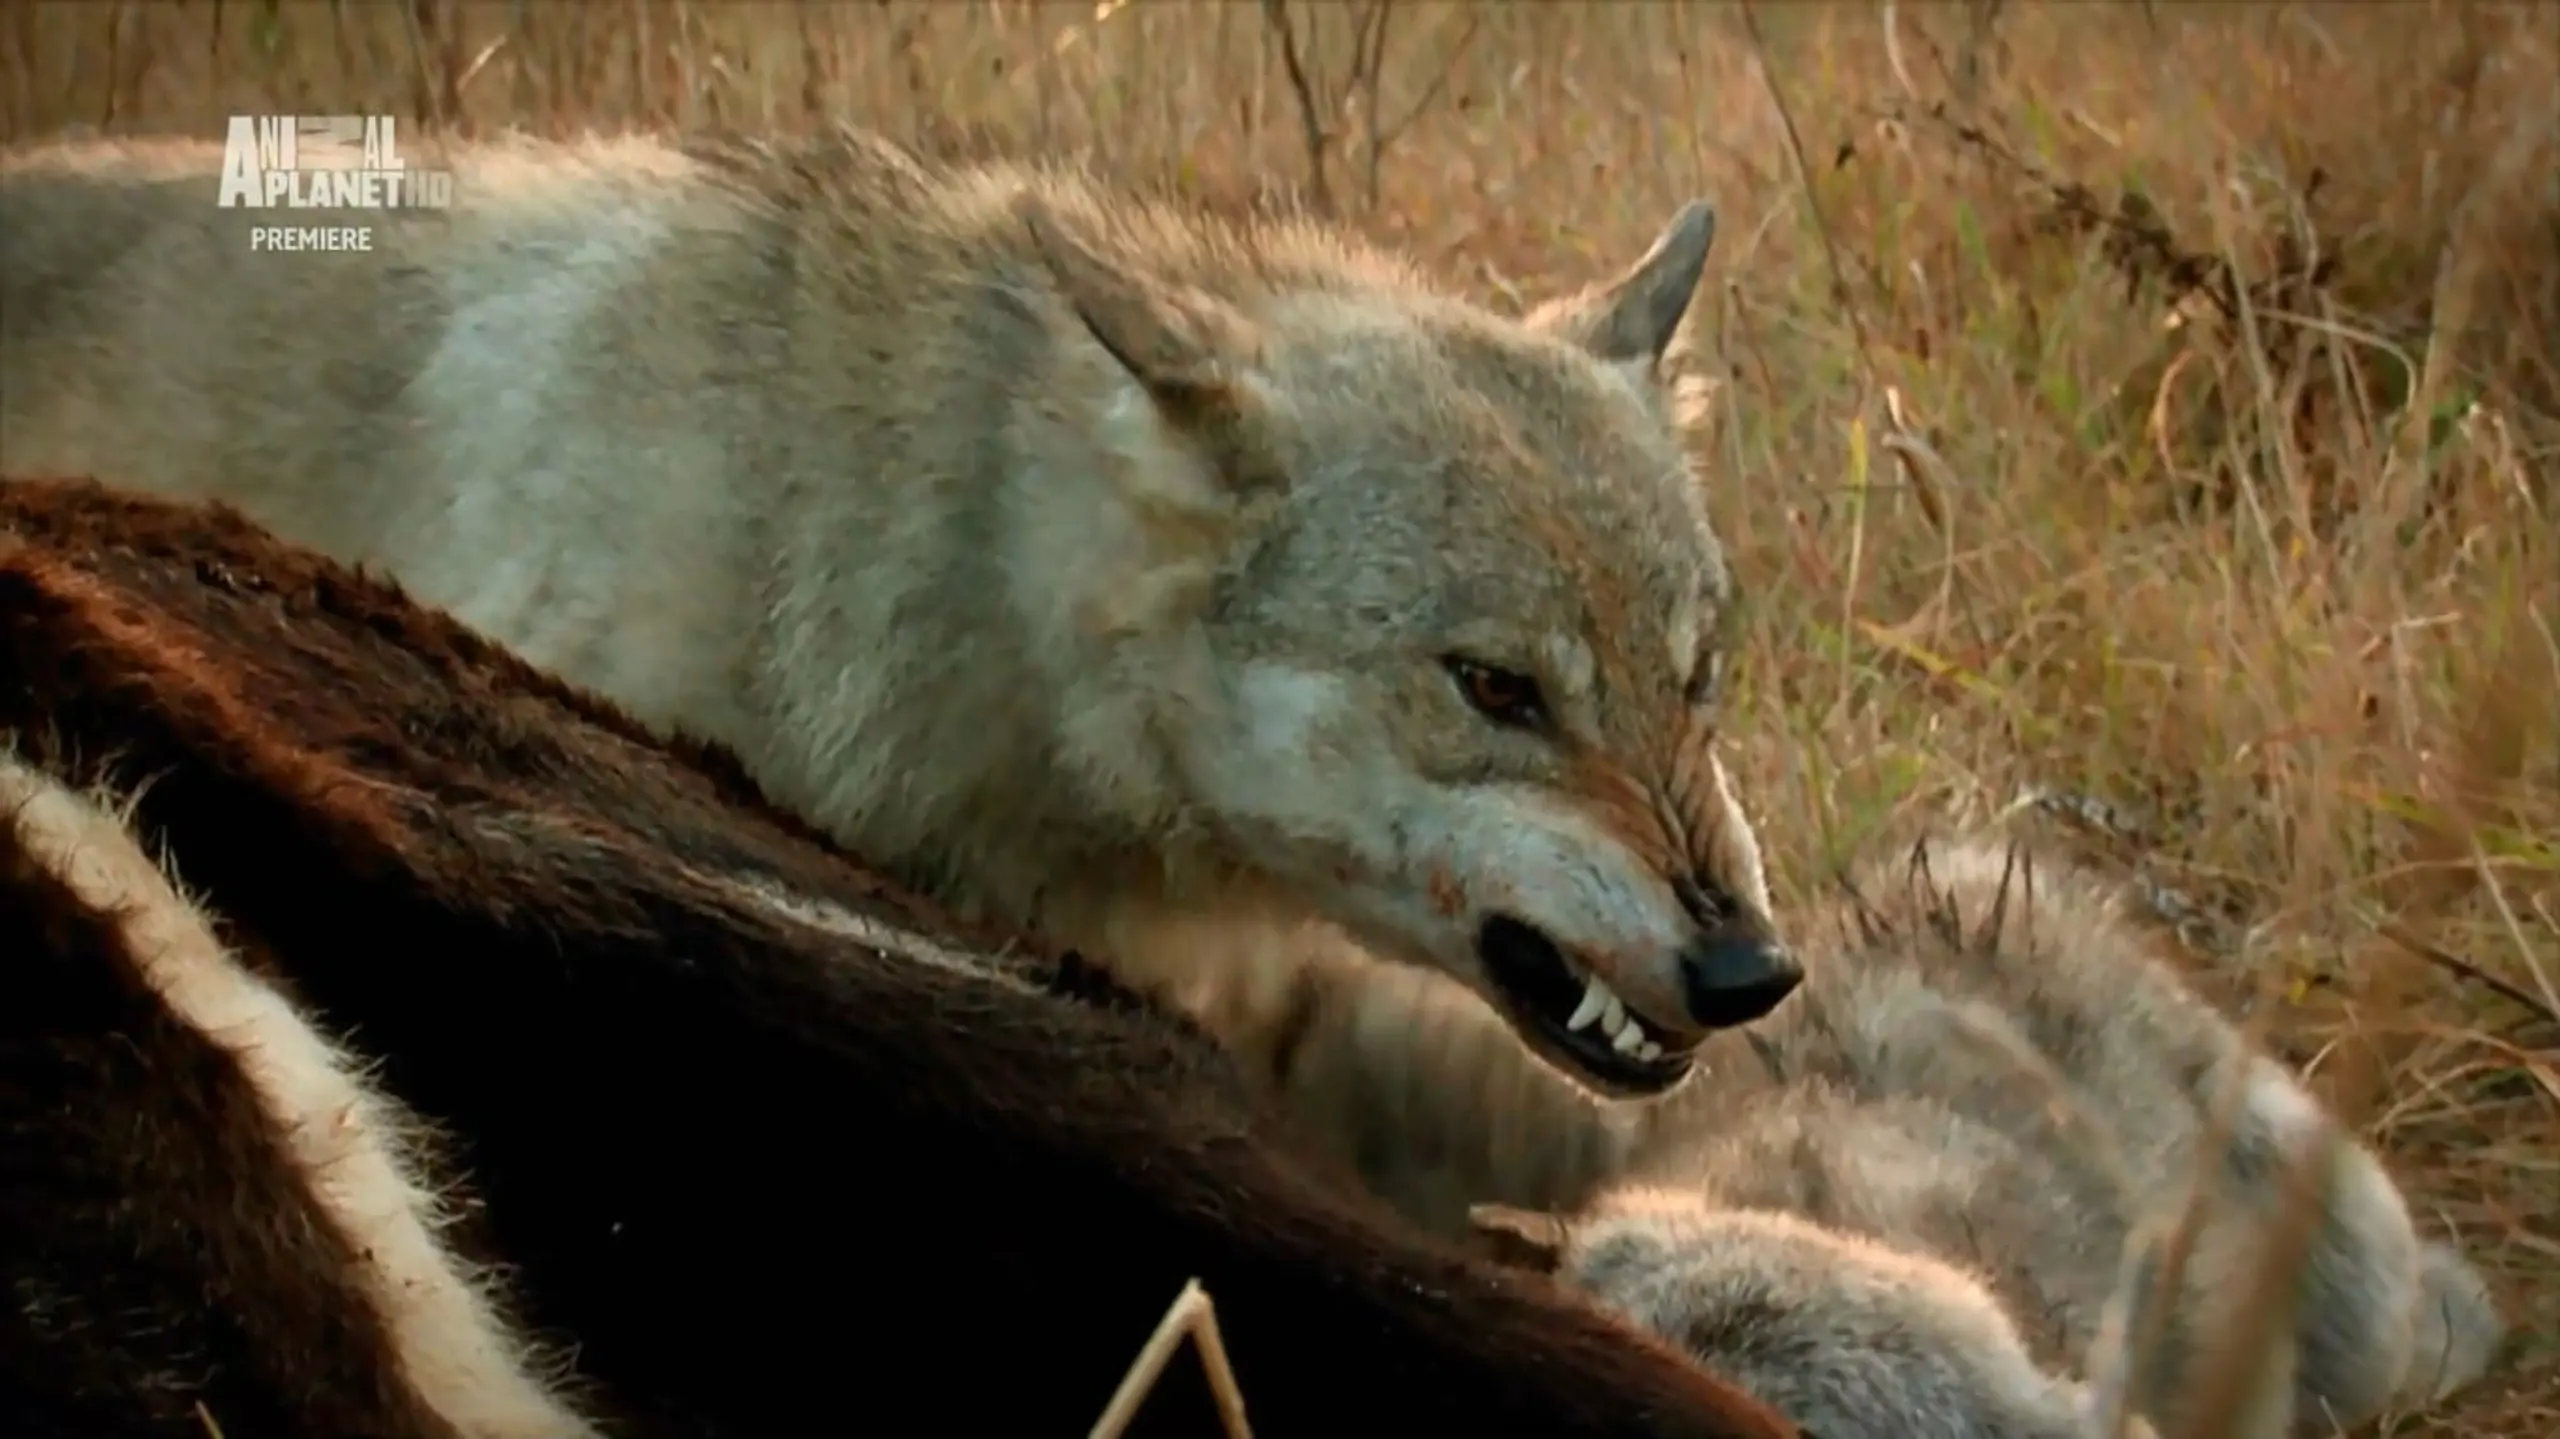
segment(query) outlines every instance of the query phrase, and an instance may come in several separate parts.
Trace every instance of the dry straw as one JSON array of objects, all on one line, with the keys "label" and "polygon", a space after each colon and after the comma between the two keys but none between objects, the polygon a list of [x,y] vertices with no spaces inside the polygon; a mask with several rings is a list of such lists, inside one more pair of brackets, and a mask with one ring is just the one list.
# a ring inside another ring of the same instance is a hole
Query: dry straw
[{"label": "dry straw", "polygon": [[1197,1350],[1219,1412],[1222,1430],[1227,1439],[1252,1439],[1242,1397],[1231,1369],[1211,1301],[1196,1278],[1187,1281],[1131,1365],[1104,1412],[1090,1432],[1090,1439],[1119,1439],[1133,1420],[1181,1344],[1188,1339]]},{"label": "dry straw", "polygon": [[230,113],[395,112],[416,129],[553,131],[719,123],[791,129],[850,119],[939,151],[1040,150],[1225,205],[1293,189],[1498,304],[1520,303],[1624,260],[1686,198],[1713,196],[1727,222],[1685,351],[1707,498],[1753,607],[1724,721],[1727,762],[1765,831],[1782,903],[1872,837],[1921,813],[1987,811],[2017,792],[2059,784],[2161,816],[2140,862],[2225,941],[2197,958],[2197,982],[2240,1007],[2392,1161],[2428,1220],[2481,1259],[2526,1340],[2507,1368],[2459,1404],[2395,1433],[2489,1436],[2560,1433],[2560,1142],[2560,444],[2560,7],[2531,3],[2040,6],[1394,3],[838,3],[476,0],[163,4],[22,0],[0,14],[0,138],[141,129],[215,136]]}]

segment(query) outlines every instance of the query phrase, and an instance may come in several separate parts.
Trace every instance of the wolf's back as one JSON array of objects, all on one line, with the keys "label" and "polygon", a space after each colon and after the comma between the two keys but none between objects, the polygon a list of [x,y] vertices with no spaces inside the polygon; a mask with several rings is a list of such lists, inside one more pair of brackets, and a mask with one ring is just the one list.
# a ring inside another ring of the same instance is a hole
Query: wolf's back
[{"label": "wolf's back", "polygon": [[[368,446],[345,426],[348,413],[388,399],[384,356],[403,353],[401,333],[417,307],[386,300],[402,288],[390,224],[368,223],[381,253],[270,253],[252,245],[261,227],[344,224],[349,214],[221,206],[222,147],[193,141],[66,143],[0,157],[0,368],[0,420],[12,469],[113,475],[119,484],[169,495],[219,494],[225,475],[313,469],[323,455],[362,453]],[[405,288],[422,294],[426,286],[413,274]]]},{"label": "wolf's back", "polygon": [[192,142],[56,144],[0,154],[0,229],[8,238],[0,247],[0,330],[12,355],[26,342],[76,330],[84,319],[95,322],[102,296],[115,277],[149,264],[184,229],[206,226],[217,214],[220,148]]}]

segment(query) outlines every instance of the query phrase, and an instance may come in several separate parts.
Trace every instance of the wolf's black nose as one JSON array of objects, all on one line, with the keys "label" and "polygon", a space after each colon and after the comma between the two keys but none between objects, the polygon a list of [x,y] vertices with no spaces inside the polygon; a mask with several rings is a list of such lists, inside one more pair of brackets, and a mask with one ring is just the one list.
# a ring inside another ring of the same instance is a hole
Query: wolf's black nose
[{"label": "wolf's black nose", "polygon": [[1692,1020],[1713,1030],[1748,1024],[1767,1015],[1802,983],[1803,971],[1785,946],[1755,923],[1734,920],[1712,930],[1681,954],[1680,966],[1683,997]]}]

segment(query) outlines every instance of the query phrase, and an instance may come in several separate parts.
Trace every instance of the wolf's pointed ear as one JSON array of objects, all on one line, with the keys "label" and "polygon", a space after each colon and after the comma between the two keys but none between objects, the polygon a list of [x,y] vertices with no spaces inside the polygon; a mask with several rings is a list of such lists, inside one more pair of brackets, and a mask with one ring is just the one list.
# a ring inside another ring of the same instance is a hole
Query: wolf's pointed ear
[{"label": "wolf's pointed ear", "polygon": [[1531,314],[1529,324],[1585,348],[1603,360],[1651,373],[1655,372],[1693,298],[1717,229],[1713,206],[1702,200],[1691,202],[1678,213],[1645,254],[1617,278],[1577,295],[1548,303]]},{"label": "wolf's pointed ear", "polygon": [[1499,1264],[1549,1275],[1559,1269],[1569,1236],[1567,1223],[1557,1215],[1486,1202],[1471,1206],[1469,1216],[1479,1251]]},{"label": "wolf's pointed ear", "polygon": [[1254,373],[1261,341],[1253,320],[1214,297],[1186,286],[1170,285],[1114,267],[1041,200],[1026,195],[1016,209],[1059,290],[1093,337],[1145,390],[1167,422],[1199,444],[1234,484],[1247,489],[1276,481],[1264,446],[1257,443],[1266,396]]}]

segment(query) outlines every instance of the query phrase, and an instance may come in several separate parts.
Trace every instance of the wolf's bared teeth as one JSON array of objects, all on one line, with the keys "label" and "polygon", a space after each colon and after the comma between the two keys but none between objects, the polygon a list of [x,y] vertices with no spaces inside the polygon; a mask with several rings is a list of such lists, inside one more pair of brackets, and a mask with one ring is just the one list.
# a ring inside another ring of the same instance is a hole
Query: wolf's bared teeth
[{"label": "wolf's bared teeth", "polygon": [[1607,992],[1605,1006],[1599,1022],[1602,1032],[1614,1042],[1619,1035],[1628,1028],[1629,1017],[1623,1002],[1612,992]]},{"label": "wolf's bared teeth", "polygon": [[1579,1032],[1593,1023],[1614,1000],[1614,996],[1596,976],[1587,976],[1585,993],[1565,1025],[1569,1032]]},{"label": "wolf's bared teeth", "polygon": [[1635,1053],[1637,1059],[1649,1062],[1661,1060],[1665,1052],[1663,1046],[1650,1039],[1645,1039],[1638,1047]]},{"label": "wolf's bared teeth", "polygon": [[1638,1026],[1631,1023],[1623,1026],[1616,1031],[1612,1040],[1612,1047],[1619,1055],[1633,1057],[1648,1043]]}]

